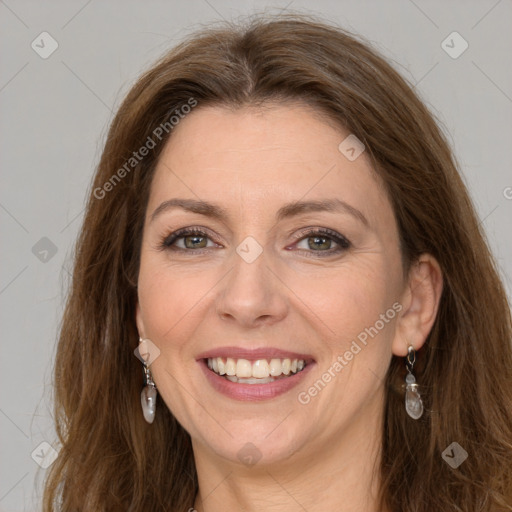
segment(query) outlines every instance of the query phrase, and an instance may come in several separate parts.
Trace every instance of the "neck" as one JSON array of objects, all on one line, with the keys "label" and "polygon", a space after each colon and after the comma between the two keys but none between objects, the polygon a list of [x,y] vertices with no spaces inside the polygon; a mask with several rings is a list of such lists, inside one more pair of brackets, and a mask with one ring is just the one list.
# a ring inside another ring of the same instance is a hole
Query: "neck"
[{"label": "neck", "polygon": [[243,510],[247,512],[254,512],[267,509],[288,512],[303,510],[310,512],[324,512],[330,510],[357,512],[383,512],[378,507],[377,498],[380,482],[380,464],[382,437],[382,410],[377,399],[375,407],[370,407],[374,414],[362,413],[336,437],[313,448],[304,447],[279,464],[246,466],[213,456],[206,456],[203,451],[194,448],[199,485],[199,492],[193,505],[197,512],[223,512],[227,510]]}]

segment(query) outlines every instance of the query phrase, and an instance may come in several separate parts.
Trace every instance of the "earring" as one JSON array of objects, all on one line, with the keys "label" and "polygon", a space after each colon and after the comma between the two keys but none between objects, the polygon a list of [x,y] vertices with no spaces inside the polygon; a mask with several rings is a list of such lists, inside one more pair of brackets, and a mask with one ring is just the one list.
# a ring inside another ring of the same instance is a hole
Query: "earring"
[{"label": "earring", "polygon": [[408,373],[405,379],[406,384],[405,386],[406,390],[405,397],[405,408],[408,415],[414,419],[419,419],[423,413],[423,404],[418,389],[418,385],[412,371],[416,358],[415,351],[411,344],[409,345],[405,363]]},{"label": "earring", "polygon": [[[144,381],[144,387],[141,393],[141,404],[144,418],[149,424],[153,423],[155,417],[156,405],[157,391],[156,386],[152,378],[151,372],[149,368],[149,365],[145,359],[143,363]],[[139,340],[139,350],[140,348],[140,344],[145,341],[141,338]],[[144,357],[141,353],[141,356],[144,360]]]}]

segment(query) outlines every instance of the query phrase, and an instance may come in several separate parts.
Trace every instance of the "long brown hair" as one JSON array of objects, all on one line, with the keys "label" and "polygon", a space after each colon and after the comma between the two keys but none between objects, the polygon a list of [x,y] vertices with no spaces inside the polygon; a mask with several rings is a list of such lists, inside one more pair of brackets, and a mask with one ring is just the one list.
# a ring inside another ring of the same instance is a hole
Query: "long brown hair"
[{"label": "long brown hair", "polygon": [[[512,336],[510,307],[481,227],[447,141],[431,115],[410,86],[370,45],[360,38],[312,17],[283,15],[269,19],[258,17],[199,31],[168,53],[139,79],[128,94],[113,121],[93,183],[75,253],[73,278],[62,322],[55,365],[55,422],[62,449],[48,472],[44,500],[44,511],[187,511],[193,504],[198,485],[190,438],[160,399],[155,422],[149,426],[142,417],[139,395],[143,384],[142,365],[133,353],[138,344],[135,311],[142,229],[150,186],[157,159],[173,128],[168,118],[185,104],[241,106],[293,100],[305,102],[357,136],[363,143],[387,189],[399,229],[405,269],[423,252],[431,253],[440,264],[445,282],[438,315],[424,347],[418,352],[415,370],[427,412],[416,422],[407,417],[403,403],[404,359],[393,356],[387,375],[381,471],[381,504],[396,512],[512,511]],[[457,468],[450,467],[440,455],[454,441],[467,451],[469,457]],[[150,137],[156,144],[143,159],[130,160]],[[162,138],[156,141],[155,129],[165,124]]]}]

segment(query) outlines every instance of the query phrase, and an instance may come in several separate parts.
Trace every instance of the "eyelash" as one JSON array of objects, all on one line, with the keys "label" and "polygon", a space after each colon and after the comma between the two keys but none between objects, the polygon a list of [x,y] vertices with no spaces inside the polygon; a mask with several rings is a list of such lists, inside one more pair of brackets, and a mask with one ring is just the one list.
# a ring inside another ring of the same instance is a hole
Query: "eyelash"
[{"label": "eyelash", "polygon": [[[339,246],[333,250],[321,251],[317,251],[302,249],[297,250],[309,253],[318,253],[318,257],[325,257],[340,253],[350,248],[351,244],[348,239],[336,232],[327,228],[314,228],[312,229],[306,229],[297,234],[293,235],[299,242],[305,239],[316,236],[324,237],[332,239]],[[207,232],[199,228],[194,227],[190,228],[184,228],[176,231],[162,238],[159,245],[159,250],[168,250],[186,252],[195,252],[202,253],[210,248],[205,247],[197,249],[191,249],[176,247],[172,247],[172,244],[181,239],[193,235],[210,238]]]}]

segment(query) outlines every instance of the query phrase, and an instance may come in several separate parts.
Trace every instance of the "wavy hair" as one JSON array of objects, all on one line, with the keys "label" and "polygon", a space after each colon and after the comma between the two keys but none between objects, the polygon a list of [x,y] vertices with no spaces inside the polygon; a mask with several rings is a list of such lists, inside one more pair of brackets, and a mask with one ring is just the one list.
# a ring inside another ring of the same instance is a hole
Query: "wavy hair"
[{"label": "wavy hair", "polygon": [[[360,138],[388,193],[398,225],[404,268],[408,269],[421,253],[430,253],[440,262],[444,283],[438,314],[424,347],[417,353],[416,372],[426,411],[419,421],[411,421],[404,410],[402,385],[405,374],[404,360],[393,355],[386,377],[380,495],[381,506],[397,512],[485,512],[512,511],[512,335],[510,307],[494,261],[452,151],[437,122],[411,86],[367,41],[315,17],[296,15],[266,17],[260,16],[199,30],[179,44],[142,75],[129,92],[113,120],[89,193],[84,219],[75,248],[72,280],[59,332],[54,374],[54,409],[56,428],[61,446],[59,456],[48,471],[45,482],[44,511],[93,512],[120,510],[134,512],[162,511],[185,512],[193,506],[198,484],[190,437],[161,400],[154,424],[148,425],[142,417],[139,398],[143,382],[142,365],[132,352],[138,345],[135,311],[143,223],[155,166],[166,140],[173,135],[168,116],[193,99],[198,106],[221,105],[233,108],[289,101],[301,101]],[[468,459],[453,470],[440,455],[454,440],[468,452]],[[168,127],[144,159],[130,160],[161,126]]]}]

